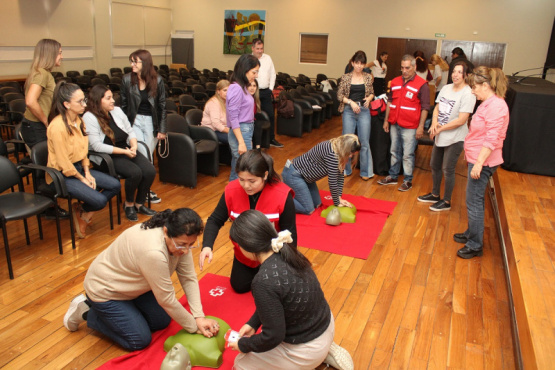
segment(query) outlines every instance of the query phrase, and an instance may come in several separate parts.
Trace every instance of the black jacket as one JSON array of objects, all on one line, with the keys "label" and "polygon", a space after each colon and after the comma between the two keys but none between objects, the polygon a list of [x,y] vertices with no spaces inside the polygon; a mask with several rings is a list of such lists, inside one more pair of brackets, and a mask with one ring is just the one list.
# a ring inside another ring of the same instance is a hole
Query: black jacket
[{"label": "black jacket", "polygon": [[[121,98],[121,108],[127,116],[132,126],[133,125],[140,105],[141,99],[138,85],[131,85],[131,74],[129,73],[122,77]],[[148,99],[151,105],[154,130],[154,136],[156,136],[158,132],[166,134],[166,111],[165,107],[166,103],[166,99],[165,84],[160,75],[157,76],[157,96],[154,98],[149,95]]]}]

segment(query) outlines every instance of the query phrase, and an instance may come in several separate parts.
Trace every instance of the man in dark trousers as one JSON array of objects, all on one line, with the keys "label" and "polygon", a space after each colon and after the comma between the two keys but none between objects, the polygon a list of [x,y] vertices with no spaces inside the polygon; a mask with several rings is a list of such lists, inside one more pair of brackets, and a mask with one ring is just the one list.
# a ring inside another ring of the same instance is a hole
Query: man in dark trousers
[{"label": "man in dark trousers", "polygon": [[430,99],[428,83],[416,74],[416,59],[410,55],[403,55],[401,63],[401,70],[402,74],[391,81],[391,89],[386,111],[383,128],[386,132],[390,132],[391,140],[391,167],[387,177],[377,182],[381,185],[397,185],[402,162],[404,173],[403,184],[397,189],[401,191],[409,191],[412,187],[413,172],[415,160],[415,152],[418,141],[424,134],[424,125],[430,106]]},{"label": "man in dark trousers", "polygon": [[252,43],[252,54],[259,59],[260,67],[257,79],[259,87],[259,93],[261,108],[268,115],[270,122],[270,145],[276,147],[283,147],[283,144],[279,143],[275,138],[275,126],[274,107],[272,101],[272,91],[274,87],[276,79],[276,73],[272,59],[268,54],[264,54],[264,42],[259,38],[255,38]]}]

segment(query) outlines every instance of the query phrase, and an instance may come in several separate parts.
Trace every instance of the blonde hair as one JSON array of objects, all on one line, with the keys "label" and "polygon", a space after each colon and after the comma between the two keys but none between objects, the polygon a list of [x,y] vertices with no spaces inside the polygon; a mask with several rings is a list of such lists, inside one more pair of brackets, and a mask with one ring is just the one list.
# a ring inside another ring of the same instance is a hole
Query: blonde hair
[{"label": "blonde hair", "polygon": [[210,99],[215,99],[219,102],[223,112],[224,112],[225,115],[226,109],[226,100],[222,98],[221,97],[217,92],[229,87],[230,83],[228,80],[221,80],[217,83],[216,88],[216,92],[212,98]]},{"label": "blonde hair", "polygon": [[[349,159],[351,154],[354,154],[360,151],[361,145],[358,137],[354,134],[346,134],[329,140],[331,144],[333,150],[336,154],[338,158],[339,164],[339,170],[343,171]],[[353,155],[351,163],[352,167],[356,166],[358,155]]]},{"label": "blonde hair", "polygon": [[487,83],[498,97],[504,98],[507,90],[508,84],[507,78],[502,70],[498,68],[491,68],[484,66],[480,66],[475,68],[472,74],[468,75],[469,83],[472,86],[479,84]]},{"label": "blonde hair", "polygon": [[443,71],[447,71],[449,70],[449,66],[444,59],[440,56],[436,54],[433,54],[431,57],[431,61],[440,66],[441,70]]},{"label": "blonde hair", "polygon": [[26,90],[34,73],[38,73],[38,68],[42,68],[50,72],[55,66],[61,45],[58,41],[51,39],[41,39],[35,47],[34,52],[33,61],[30,68],[29,74],[26,80],[25,85]]}]

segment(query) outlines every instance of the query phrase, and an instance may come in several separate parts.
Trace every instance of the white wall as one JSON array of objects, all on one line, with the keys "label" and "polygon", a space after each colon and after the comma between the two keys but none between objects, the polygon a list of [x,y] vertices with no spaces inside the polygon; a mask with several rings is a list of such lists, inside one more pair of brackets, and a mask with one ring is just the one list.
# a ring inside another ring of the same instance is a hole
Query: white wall
[{"label": "white wall", "polygon": [[[523,69],[541,66],[545,60],[555,13],[555,0],[474,0],[441,3],[429,0],[410,2],[398,0],[273,0],[206,0],[202,1],[180,0],[116,0],[132,4],[169,8],[173,10],[173,30],[193,30],[195,34],[195,67],[202,68],[232,69],[238,56],[223,55],[223,19],[225,9],[254,9],[267,10],[266,51],[274,60],[277,70],[293,74],[303,73],[313,77],[319,72],[332,76],[339,76],[351,55],[358,49],[365,50],[369,58],[375,57],[378,37],[424,38],[433,39],[435,33],[446,33],[446,39],[497,42],[508,43],[504,70],[509,73]],[[3,0],[0,15],[0,46],[33,46],[40,38],[49,37],[58,39],[65,45],[89,40],[94,52],[93,59],[65,60],[59,70],[63,72],[74,69],[81,71],[90,67],[104,73],[112,66],[127,66],[127,58],[111,58],[110,0]],[[299,32],[329,33],[328,65],[298,64]],[[27,74],[30,62],[0,62],[0,75]],[[84,3],[82,11],[74,12],[75,2]],[[162,57],[155,57],[155,64],[170,62]]]},{"label": "white wall", "polygon": [[[175,29],[195,30],[195,67],[232,69],[238,56],[222,55],[224,9],[251,9],[266,10],[267,20],[265,51],[272,56],[277,70],[293,74],[302,73],[313,77],[318,73],[324,73],[330,76],[340,76],[347,61],[357,49],[363,49],[371,59],[375,57],[378,37],[388,37],[434,39],[436,33],[446,33],[446,39],[508,43],[504,70],[509,73],[523,69],[541,66],[545,61],[555,14],[555,0],[490,0],[446,1],[442,2],[426,0],[411,2],[399,0],[334,0],[285,0],[273,1],[233,0],[225,1],[219,0],[205,1],[171,0],[173,11],[173,25]],[[298,64],[299,32],[329,33],[328,65]]]}]

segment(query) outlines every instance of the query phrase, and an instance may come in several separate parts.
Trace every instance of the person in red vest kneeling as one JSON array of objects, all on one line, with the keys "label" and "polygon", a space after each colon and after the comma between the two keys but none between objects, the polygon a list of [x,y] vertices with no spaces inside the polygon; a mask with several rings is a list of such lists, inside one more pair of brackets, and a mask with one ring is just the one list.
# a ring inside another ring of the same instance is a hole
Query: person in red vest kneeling
[{"label": "person in red vest kneeling", "polygon": [[[294,194],[292,189],[281,181],[279,174],[274,171],[272,157],[258,150],[249,150],[240,156],[236,165],[237,179],[230,182],[226,187],[217,206],[207,221],[204,235],[203,246],[199,260],[199,266],[202,272],[206,258],[211,262],[213,258],[213,245],[220,229],[225,223],[228,218],[233,221],[243,212],[250,209],[255,209],[265,214],[278,232],[286,229],[291,232],[293,241],[289,246],[296,248],[297,239],[296,226],[296,214],[293,199]],[[251,291],[251,282],[258,271],[260,264],[245,257],[237,244],[233,242],[235,254],[230,279],[231,286],[238,294]]]}]

